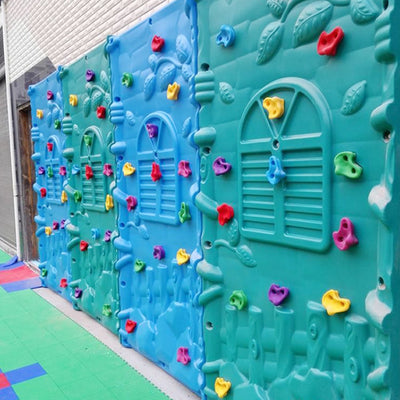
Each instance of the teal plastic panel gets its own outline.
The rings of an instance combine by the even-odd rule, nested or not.
[[[101,45],[68,67],[60,68],[59,73],[62,79],[65,116],[63,120],[63,132],[67,136],[63,155],[67,160],[68,180],[65,186],[68,200],[71,223],[67,227],[70,237],[68,248],[71,254],[71,267],[72,279],[69,283],[71,299],[75,308],[82,310],[98,320],[109,329],[116,333],[119,325],[116,315],[119,306],[118,289],[118,273],[114,268],[116,253],[111,241],[116,229],[117,214],[112,194],[115,183],[115,159],[109,149],[113,139],[113,127],[109,119],[109,106],[111,102],[111,91],[110,72],[108,56],[104,49],[104,45]]]
[[[180,0],[172,3],[137,26],[118,37],[110,37],[106,46],[110,54],[112,73],[112,89],[114,100],[111,106],[111,120],[115,125],[115,142],[111,147],[117,158],[117,186],[113,193],[119,212],[118,224],[119,236],[113,242],[119,253],[116,268],[120,271],[119,286],[121,310],[119,314],[121,344],[136,349],[199,395],[204,384],[204,376],[201,369],[204,359],[202,327],[202,308],[198,301],[201,291],[201,279],[195,271],[201,255],[200,245],[201,223],[200,214],[194,203],[194,196],[199,190],[199,163],[198,148],[193,142],[193,135],[198,125],[198,105],[194,98],[194,80],[197,58],[196,6],[194,2]],[[168,85],[181,85],[176,101],[167,97]],[[158,165],[160,176],[156,175]]]
[[[200,174],[202,183],[195,202],[204,215],[202,241],[204,256],[197,269],[203,279],[204,331],[206,359],[203,369],[206,375],[205,395],[209,398],[290,400],[329,399],[394,399],[400,396],[399,382],[395,377],[399,368],[398,267],[398,176],[397,139],[395,133],[399,123],[399,84],[397,64],[399,53],[399,4],[389,0],[242,1],[198,1],[199,47],[196,98],[200,103],[199,130],[193,139],[201,148]]]
[[[33,187],[38,197],[37,207],[38,213],[35,218],[37,225],[36,237],[38,237],[41,278],[42,284],[50,288],[69,300],[69,293],[66,287],[66,282],[70,280],[70,258],[67,248],[68,236],[65,228],[68,223],[68,204],[62,201],[62,195],[63,185],[66,180],[66,163],[62,156],[64,141],[64,136],[61,131],[61,123],[63,116],[63,106],[61,84],[56,71],[44,80],[29,87],[28,93],[30,97],[32,114],[32,128],[31,132],[34,145],[34,153],[32,157],[35,164],[36,180]]]

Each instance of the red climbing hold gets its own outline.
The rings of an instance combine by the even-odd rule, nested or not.
[[[153,162],[152,165],[151,177],[154,182],[159,181],[162,176],[160,169],[160,167],[157,163]]]
[[[81,240],[80,245],[80,250],[82,251],[86,251],[88,247],[89,243],[83,240]]]
[[[137,325],[138,324],[134,321],[129,319],[126,321],[125,328],[126,332],[128,333],[132,333],[135,329]]]
[[[66,278],[62,278],[60,281],[59,287],[60,286],[62,288],[66,288],[68,285],[67,280]]]
[[[53,143],[49,142],[48,141],[47,146],[48,151],[52,151],[53,149]]]
[[[234,211],[232,207],[225,203],[224,203],[217,207],[218,215],[218,222],[222,225],[226,224],[228,221],[232,219],[234,215]]]
[[[155,52],[160,52],[162,49],[165,43],[164,39],[156,35],[155,35],[152,40],[151,46],[154,53]]]
[[[106,108],[103,106],[98,106],[97,109],[97,117],[100,119],[104,119],[106,116]]]
[[[42,188],[41,187],[40,192],[42,199],[44,196],[45,198],[47,193],[46,189],[47,188]]]
[[[85,171],[86,179],[88,179],[88,180],[92,178],[93,178],[93,171],[91,167],[92,166],[86,165]]]
[[[337,51],[338,46],[344,37],[344,33],[341,27],[336,27],[332,32],[328,33],[324,31],[320,35],[317,46],[317,51],[319,55],[335,56]]]

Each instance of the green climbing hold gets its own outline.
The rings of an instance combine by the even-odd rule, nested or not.
[[[90,146],[92,142],[92,137],[89,135],[85,134],[83,137],[84,141],[87,146]]]
[[[229,299],[230,306],[231,305],[235,307],[239,310],[241,310],[247,306],[247,298],[243,290],[234,290],[231,295]]]
[[[123,74],[121,80],[122,85],[124,85],[126,87],[131,87],[133,84],[133,78],[132,74],[126,72],[124,73]]]
[[[79,191],[75,191],[74,194],[74,199],[75,203],[77,203],[81,201],[82,199],[82,195]]]
[[[337,154],[334,159],[335,171],[335,175],[342,175],[352,179],[356,179],[360,177],[362,173],[362,167],[355,162],[356,157],[355,153],[348,151]]]
[[[178,214],[180,222],[183,223],[191,219],[191,216],[188,204],[187,204],[183,202],[182,201],[180,210]]]
[[[41,271],[41,275],[42,277],[46,277],[48,273],[47,269],[43,268]]]
[[[108,304],[104,304],[102,309],[102,313],[104,316],[109,317],[112,315],[112,310],[110,305]]]
[[[134,266],[134,268],[135,272],[139,272],[143,270],[144,269],[146,265],[145,262],[139,259],[136,259]]]
[[[48,166],[47,171],[47,175],[50,179],[51,178],[54,176],[53,170],[51,166]]]
[[[57,129],[61,129],[61,121],[57,119],[54,121],[54,128]]]

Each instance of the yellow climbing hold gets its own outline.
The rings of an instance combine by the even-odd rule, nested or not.
[[[38,110],[37,108],[36,113],[37,118],[42,119],[43,117],[43,110],[39,109]]]
[[[49,236],[50,236],[52,232],[52,228],[48,226],[46,226],[45,229],[45,234]]]
[[[167,99],[172,100],[177,100],[178,98],[179,93],[180,89],[180,85],[176,82],[172,83],[174,84],[169,84],[167,90]]]
[[[349,299],[341,298],[338,291],[331,289],[324,294],[322,298],[322,304],[327,311],[327,314],[331,316],[337,313],[345,312],[350,308],[351,302]]]
[[[134,174],[136,170],[132,165],[130,162],[126,162],[123,167],[123,172],[124,176],[126,176]]]
[[[108,195],[106,196],[105,207],[107,211],[113,208],[114,206],[114,204],[113,199],[111,195]]]
[[[78,96],[73,94],[70,94],[69,99],[69,101],[70,105],[74,107],[77,106],[78,102]]]
[[[61,202],[63,203],[67,202],[68,198],[68,197],[65,191],[63,190],[61,194]]]
[[[263,100],[263,107],[268,113],[268,118],[271,119],[276,119],[281,117],[284,113],[284,99],[277,97],[268,97]]]
[[[227,381],[220,377],[217,377],[215,381],[215,391],[217,394],[219,398],[221,398],[225,397],[228,393],[231,387],[231,382]]]
[[[190,255],[185,251],[187,250],[180,248],[177,252],[176,257],[178,264],[179,265],[180,265],[184,264],[188,262],[190,258]]]

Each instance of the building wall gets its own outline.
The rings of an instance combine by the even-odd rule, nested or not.
[[[77,0],[70,1],[60,0],[8,0],[1,3],[6,12],[7,30],[7,40],[9,55],[10,81],[12,82],[45,58],[48,57],[55,66],[68,64],[75,60],[83,54],[103,41],[107,35],[121,33],[141,21],[172,0]]]

